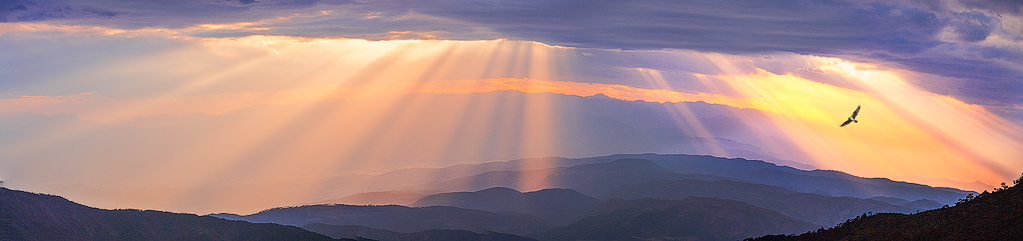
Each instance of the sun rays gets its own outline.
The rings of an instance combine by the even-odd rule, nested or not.
[[[208,38],[189,36],[194,31],[253,27],[252,23],[200,26],[183,29],[149,29],[131,30],[33,23],[0,25],[0,38],[24,35],[74,42],[86,47],[70,57],[92,61],[57,63],[75,67],[55,72],[44,71],[48,66],[2,70],[21,82],[0,101],[0,114],[23,112],[55,118],[70,114],[76,121],[47,123],[2,149],[3,167],[19,173],[2,173],[7,184],[66,190],[69,185],[89,183],[103,192],[68,194],[102,207],[140,207],[197,212],[225,211],[246,212],[279,205],[330,199],[376,184],[352,177],[402,168],[428,167],[532,157],[615,154],[581,151],[582,138],[617,138],[626,134],[605,130],[566,130],[583,122],[614,115],[570,116],[575,107],[560,97],[606,96],[615,101],[651,106],[669,116],[671,138],[656,140],[670,147],[647,151],[682,152],[685,143],[707,145],[699,154],[736,157],[746,154],[721,143],[732,141],[760,149],[760,154],[871,177],[886,177],[949,187],[978,180],[991,185],[1008,179],[1021,167],[1022,128],[978,106],[925,91],[913,85],[923,77],[834,58],[788,55],[801,65],[782,65],[793,72],[768,71],[755,57],[686,51],[654,51],[664,59],[693,61],[677,63],[619,63],[615,56],[633,53],[628,51],[565,48],[531,41],[498,40],[478,41],[430,40],[371,41],[356,39],[251,35],[246,37]],[[613,83],[599,83],[575,66],[600,51],[610,57],[600,62],[626,79]],[[524,168],[516,190],[529,191],[550,187],[544,180],[554,162],[535,162]],[[863,105],[858,124],[844,129],[836,128],[854,106]],[[710,112],[688,108],[698,102],[729,107],[728,111]],[[736,120],[744,132],[736,133],[720,130],[720,120]],[[409,177],[408,183],[430,183],[447,177]],[[826,80],[794,70],[807,67]],[[272,198],[252,199],[263,193],[275,193]],[[46,44],[39,43],[33,49],[43,51]],[[676,86],[700,86],[699,91]],[[61,54],[60,49],[42,54]]]
[[[952,98],[923,91],[909,84],[897,74],[832,58],[810,57],[810,61],[828,74],[844,76],[854,85],[862,86],[865,91],[856,91],[816,82],[792,75],[780,75],[757,69],[755,73],[703,77],[726,83],[752,103],[754,109],[762,110],[805,152],[812,156],[815,165],[820,168],[841,170],[864,176],[880,176],[939,185],[956,185],[948,181],[970,182],[974,177],[985,183],[996,183],[1013,176],[1012,171],[1021,168],[1016,160],[1021,154],[1015,146],[1020,146],[1020,129],[976,106],[968,105]],[[843,120],[846,110],[857,105],[863,105],[861,121],[855,130],[834,128]]]

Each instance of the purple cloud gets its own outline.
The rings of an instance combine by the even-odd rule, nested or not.
[[[314,37],[342,37],[378,40],[389,38],[395,32],[429,33],[438,38],[464,40],[504,38],[537,41],[555,45],[602,49],[638,49],[645,50],[680,49],[737,54],[768,54],[777,51],[839,57],[868,62],[896,63],[914,71],[949,77],[950,81],[923,83],[924,87],[936,93],[947,94],[975,103],[1002,107],[1023,105],[1023,55],[1018,46],[1023,45],[1023,32],[1011,23],[1023,18],[1023,5],[1017,1],[993,0],[960,0],[953,2],[919,1],[801,0],[763,1],[752,0],[674,1],[495,0],[483,1],[447,0],[362,2],[339,0],[274,1],[243,0],[169,1],[121,1],[107,0],[67,2],[40,0],[9,0],[0,2],[0,21],[28,21],[51,20],[77,21],[120,28],[181,27],[207,23],[229,23],[327,11],[335,14],[261,24],[258,29],[223,29],[191,33],[203,37],[230,37],[260,34]],[[991,36],[1010,41],[1010,46],[985,43]]]

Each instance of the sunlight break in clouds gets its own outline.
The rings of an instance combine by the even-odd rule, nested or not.
[[[1,83],[0,113],[28,120],[32,129],[16,129],[2,139],[0,169],[7,185],[57,193],[101,207],[133,207],[195,212],[249,212],[269,207],[336,198],[372,184],[344,178],[396,169],[557,155],[593,156],[595,152],[575,152],[564,128],[607,116],[564,117],[573,108],[557,102],[561,95],[592,96],[600,94],[619,100],[663,103],[675,130],[714,143],[700,154],[728,155],[725,145],[710,129],[715,124],[679,103],[702,102],[733,107],[729,114],[756,131],[732,135],[742,143],[824,168],[870,177],[878,176],[942,186],[979,180],[991,185],[1012,178],[1006,174],[1020,169],[1020,127],[979,107],[916,88],[912,73],[876,69],[839,59],[778,53],[799,63],[768,64],[749,56],[679,51],[628,51],[564,48],[531,41],[490,40],[486,41],[423,40],[371,41],[356,39],[252,35],[244,37],[208,38],[187,35],[211,29],[241,29],[256,26],[247,22],[172,29],[122,30],[102,27],[3,23],[0,60],[14,66],[0,69],[11,81]],[[531,172],[519,186],[525,191],[547,187],[542,172]],[[856,105],[862,105],[861,122],[845,128],[836,127]],[[578,136],[614,140],[623,134],[588,128]],[[809,65],[828,80],[785,72]],[[409,183],[428,183],[445,177],[430,177]],[[795,142],[797,150],[774,143]],[[548,169],[547,163],[523,169]],[[676,152],[680,149],[655,149],[661,152]]]
[[[1018,159],[1023,153],[1019,147],[1023,144],[1023,130],[1010,122],[986,111],[980,106],[966,104],[953,98],[923,91],[909,83],[897,74],[833,58],[810,57],[809,61],[828,74],[843,76],[867,91],[855,91],[812,81],[791,75],[780,75],[757,69],[754,73],[730,75],[702,76],[705,81],[723,81],[738,92],[757,109],[766,112],[776,124],[807,153],[813,157],[814,165],[820,168],[842,170],[856,175],[884,177],[938,185],[950,185],[942,179],[968,183],[975,179],[990,185],[1016,176],[1014,171],[1023,168]],[[858,104],[864,106],[858,118],[860,122],[847,127],[837,128]]]

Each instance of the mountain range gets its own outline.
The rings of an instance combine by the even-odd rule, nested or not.
[[[214,217],[146,210],[133,210],[129,209],[107,210],[94,208],[75,203],[61,197],[0,188],[0,240],[38,240],[42,241],[57,240],[287,240],[334,240],[327,236],[304,230],[297,227],[268,223],[255,224],[241,221],[231,221]]]
[[[680,200],[638,199],[632,200],[612,199],[602,204],[579,221],[565,227],[552,229],[544,234],[542,240],[645,240],[649,239],[670,240],[733,240],[773,233],[798,233],[819,227],[819,226],[791,218],[780,213],[738,201],[705,197],[692,197]]]
[[[581,239],[683,238],[714,240],[716,236],[737,239],[767,234],[796,233],[834,225],[864,213],[888,212],[909,213],[940,207],[940,202],[928,199],[909,200],[901,198],[924,197],[946,200],[972,193],[950,188],[937,188],[882,179],[867,179],[830,171],[806,171],[759,161],[701,156],[640,154],[584,158],[561,158],[527,159],[443,168],[401,170],[379,176],[449,174],[447,180],[420,185],[425,189],[402,188],[415,191],[377,191],[361,195],[385,202],[388,196],[403,199],[426,193],[436,193],[419,198],[408,207],[396,205],[370,206],[344,205],[311,205],[270,209],[250,215],[218,214],[212,216],[230,219],[303,226],[312,225],[333,225],[332,230],[355,227],[384,230],[408,234],[434,229],[460,229],[482,234],[490,232],[504,233],[546,240]],[[761,225],[739,226],[729,233],[706,226],[691,226],[703,219],[722,220],[720,224],[753,224],[765,220],[782,226]],[[756,182],[779,183],[783,180],[826,180],[813,186],[818,193],[794,190],[794,184],[788,188]],[[871,185],[869,192],[850,190],[863,196],[833,196],[819,192],[853,185]],[[554,188],[523,192],[517,191],[527,183],[526,177],[542,177],[540,183]],[[673,224],[661,227],[666,230],[690,230],[683,232],[640,232],[644,225],[666,220]],[[626,236],[586,236],[597,230],[616,230]],[[643,206],[658,213],[679,213],[679,217],[649,216]],[[757,217],[735,215],[724,210],[744,210]],[[539,169],[515,170],[523,165]],[[743,175],[752,173],[772,173],[772,175]],[[626,223],[636,225],[633,230],[624,227]],[[689,209],[700,205],[708,207],[704,209]]]
[[[326,235],[333,238],[370,239],[384,241],[435,241],[448,240],[471,241],[536,241],[535,239],[509,234],[493,232],[488,232],[480,233],[464,230],[447,230],[435,229],[427,230],[411,233],[404,233],[380,229],[376,229],[355,225],[333,225],[317,223],[302,226],[301,228],[314,232]]]
[[[876,200],[851,197],[835,197],[809,193],[802,193],[778,187],[727,180],[708,181],[689,179],[687,180],[658,180],[622,186],[604,194],[603,199],[614,198],[634,199],[643,198],[672,199],[684,199],[690,197],[713,197],[740,201],[779,212],[794,218],[820,225],[831,226],[842,222],[859,214],[870,212],[896,212],[907,213],[917,211],[911,208],[892,204]],[[923,210],[941,207],[937,205]]]
[[[497,187],[474,192],[464,192],[444,193],[427,196],[415,202],[412,206],[451,206],[470,209],[475,209],[515,215],[520,214],[530,215],[543,220],[546,225],[554,227],[566,225],[575,221],[579,217],[585,215],[599,205],[602,201],[570,189],[547,189],[523,193],[513,189],[502,187]]]
[[[718,180],[731,180],[779,187],[803,193],[813,193],[829,196],[848,196],[866,199],[877,197],[890,197],[905,200],[932,200],[942,205],[950,204],[967,195],[975,192],[943,187],[934,187],[918,184],[891,180],[886,178],[863,178],[837,171],[821,170],[803,170],[762,161],[701,155],[671,154],[620,154],[596,157],[578,158],[531,158],[473,164],[456,165],[443,168],[422,168],[397,170],[367,178],[373,185],[368,192],[376,192],[392,190],[421,190],[427,193],[473,191],[496,187],[506,187],[526,191],[547,188],[569,188],[594,197],[599,197],[605,192],[622,185],[654,180],[671,180],[694,179],[711,181]],[[390,185],[396,179],[433,180],[417,185]],[[525,177],[538,177],[544,180],[538,182],[547,185],[541,188],[525,185],[531,183],[521,179]],[[400,203],[400,199],[389,203]]]
[[[586,158],[538,158],[434,168],[405,169],[373,176],[369,180],[403,176],[433,177],[439,181],[405,186],[382,184],[395,189],[378,189],[316,204],[273,208],[246,215],[223,213],[201,216],[153,211],[96,209],[74,203],[60,197],[5,190],[0,225],[6,239],[19,240],[147,239],[154,240],[195,239],[301,239],[308,240],[342,238],[409,241],[416,240],[546,240],[731,240],[774,234],[793,234],[830,226],[849,227],[845,220],[860,219],[862,213],[912,213],[935,208],[974,193],[950,188],[939,188],[878,178],[862,178],[835,171],[809,171],[753,160],[687,155],[629,154]],[[358,205],[331,203],[344,201],[363,202]],[[373,203],[399,203],[408,205],[377,205]]]
[[[549,228],[540,223],[519,216],[446,206],[416,207],[410,207],[394,205],[374,206],[338,205],[312,205],[293,207],[274,208],[250,215],[218,214],[211,214],[211,216],[232,220],[238,220],[256,223],[274,223],[286,225],[302,226],[317,223],[336,225],[358,225],[372,228],[411,233],[434,229],[449,229],[466,230],[478,232],[497,232],[521,235],[532,235],[543,231]]]

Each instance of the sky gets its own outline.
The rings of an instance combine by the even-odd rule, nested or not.
[[[6,187],[57,194],[88,205],[109,208],[143,208],[196,213],[257,211],[265,208],[330,199],[361,190],[352,177],[400,169],[550,156],[577,157],[643,152],[697,154],[758,159],[805,169],[837,170],[856,175],[981,191],[1019,177],[1023,166],[1023,2],[1002,0],[887,1],[735,0],[711,1],[272,1],[268,0],[116,1],[0,0],[0,179]],[[838,127],[859,106],[858,123]]]

